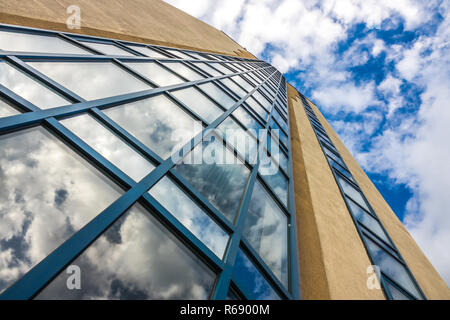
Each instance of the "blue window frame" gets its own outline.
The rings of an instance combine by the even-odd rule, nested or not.
[[[68,265],[95,249],[104,236],[114,243],[112,232],[135,206],[139,206],[164,226],[164,230],[177,239],[208,271],[208,277],[215,277],[215,286],[205,285],[208,291],[202,296],[214,299],[226,299],[231,291],[233,298],[258,298],[246,295],[246,289],[239,286],[235,267],[244,251],[268,286],[268,290],[285,299],[299,299],[295,210],[293,192],[291,147],[289,130],[285,130],[287,137],[281,147],[286,163],[281,174],[287,181],[284,193],[289,196],[282,204],[277,198],[278,191],[266,184],[267,196],[277,203],[287,222],[286,271],[280,279],[252,247],[243,236],[246,218],[256,181],[263,181],[259,171],[259,159],[253,164],[241,158],[249,173],[244,185],[233,224],[200,191],[195,188],[175,169],[176,163],[165,153],[157,152],[137,134],[133,134],[125,129],[130,124],[119,125],[116,121],[125,121],[125,118],[111,119],[109,110],[129,104],[144,102],[152,97],[165,96],[177,108],[193,119],[200,121],[200,131],[174,151],[182,158],[190,153],[201,141],[203,132],[216,128],[227,119],[234,119],[244,129],[249,129],[234,111],[249,112],[248,116],[262,129],[269,129],[269,124],[281,119],[274,106],[282,110],[284,117],[288,118],[286,79],[274,67],[262,61],[145,44],[5,25],[0,25],[0,34],[8,32],[7,36],[25,34],[26,38],[45,37],[49,44],[44,53],[39,45],[36,52],[22,51],[0,51],[0,63],[7,63],[68,101],[61,106],[37,106],[19,94],[0,84],[0,98],[21,113],[5,113],[0,119],[0,139],[6,134],[20,132],[36,125],[51,131],[55,138],[86,160],[106,177],[107,181],[123,190],[123,194],[73,234],[35,266],[16,279],[0,293],[0,299],[31,299],[52,286],[53,279],[60,279]],[[74,92],[58,81],[64,82],[64,75],[57,79],[40,72],[31,66],[37,62],[46,64],[51,71],[52,63],[73,62],[71,66],[104,63],[110,64],[142,85],[135,91],[105,92],[100,96],[85,95],[79,87],[73,87]],[[220,231],[223,245],[219,248],[213,247],[201,230],[190,227],[176,208],[161,200],[161,195],[152,194],[151,189],[164,179],[170,179],[177,187],[177,197],[187,201],[192,200],[191,210],[199,210],[197,215]],[[73,132],[64,125],[81,116],[85,116],[100,129],[109,131],[110,142],[83,140],[89,133]],[[137,174],[132,172],[104,147],[115,143],[125,147],[127,152],[149,164],[147,172]],[[213,113],[204,113],[188,99],[178,96],[183,88],[200,93],[215,108]],[[251,115],[258,112],[244,102],[253,95],[264,101],[268,116],[264,124]],[[151,74],[160,70],[174,81],[154,81]],[[153,64],[158,67],[147,71],[134,68],[139,63]],[[241,157],[237,149],[223,141],[236,157]],[[135,110],[137,118],[144,111]],[[257,144],[262,143],[256,135]],[[233,92],[238,87],[240,93]]]
[[[413,299],[427,299],[407,265],[403,258],[391,239],[351,173],[347,168],[344,161],[315,114],[308,101],[303,95],[299,93],[301,99],[307,116],[314,131],[344,199],[355,226],[364,244],[369,258],[373,265],[380,267],[380,284],[387,299],[397,300]]]

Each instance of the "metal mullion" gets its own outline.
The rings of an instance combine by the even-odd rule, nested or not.
[[[241,207],[238,213],[235,232],[230,240],[230,248],[227,257],[226,265],[219,278],[213,298],[218,299],[224,299],[227,295],[230,283],[232,277],[232,273],[234,266],[234,262],[242,240],[242,234],[244,226],[245,221],[245,217],[248,213],[248,207],[250,203],[251,197],[252,192],[258,176],[259,160],[259,156],[257,163],[252,170],[248,185],[244,194],[242,202]],[[266,126],[267,129],[267,123]]]
[[[83,102],[70,104],[63,106],[47,109],[41,109],[26,113],[15,115],[5,118],[0,118],[0,134],[5,131],[13,129],[23,125],[31,125],[39,122],[48,117],[62,117],[84,112],[91,108],[95,107],[102,109],[109,107],[128,103],[148,98],[164,92],[168,90],[185,88],[194,85],[214,81],[214,79],[221,79],[227,77],[226,75],[213,78],[205,79],[163,87],[151,88],[147,90],[110,97]],[[5,90],[10,99],[17,100],[13,97],[18,97],[19,104],[32,107],[33,105],[24,99],[14,94],[9,90]],[[1,90],[3,86],[0,85]]]
[[[259,163],[259,156],[258,160],[253,168],[248,179],[247,185],[244,191],[239,209],[236,216],[235,225],[235,232],[230,236],[229,245],[225,254],[225,264],[224,268],[220,274],[217,281],[212,298],[218,300],[222,300],[226,298],[232,276],[232,273],[237,253],[239,249],[244,224],[253,188],[257,178],[257,174]],[[215,124],[216,126],[226,118],[230,114],[239,107],[241,103],[259,87],[259,85],[242,98],[232,107],[225,113],[223,119],[217,119]]]
[[[368,227],[358,220],[356,219],[358,223],[363,230],[363,233],[384,250],[384,251],[389,252],[390,255],[394,257],[397,261],[403,265],[406,265],[405,262],[400,259],[397,255],[395,248],[393,248],[391,244],[389,244],[379,236],[376,234]],[[388,250],[382,247],[385,246],[390,250]],[[391,254],[393,253],[388,251],[391,250],[395,254]],[[379,243],[376,242],[381,242]]]
[[[136,55],[136,51],[130,48],[129,48],[121,43],[120,41],[116,40],[111,40],[111,42],[121,49],[125,51],[134,55]],[[139,55],[137,56],[140,56],[140,53],[138,53]]]
[[[58,36],[64,39],[68,42],[73,44],[78,47],[80,47],[85,50],[96,55],[103,55],[103,53],[99,51],[94,48],[89,47],[78,40],[78,39],[67,36],[65,33],[60,32],[56,34],[58,35]]]
[[[43,124],[52,131],[56,132],[57,136],[64,140],[69,145],[76,149],[78,153],[86,158],[96,167],[100,169],[105,175],[110,177],[111,179],[125,190],[131,187],[137,183],[130,177],[94,149],[88,144],[54,118],[49,118],[44,120]]]
[[[301,294],[299,286],[299,274],[297,236],[297,218],[295,208],[294,185],[293,160],[292,156],[291,135],[291,127],[289,117],[287,123],[289,132],[287,132],[288,138],[288,159],[289,179],[288,202],[291,213],[289,219],[289,253],[289,277],[290,275],[289,282],[292,296],[296,299],[301,299]],[[284,91],[287,96],[287,87],[283,86]],[[286,83],[285,78],[281,83]],[[286,102],[286,104],[289,113],[289,108]]]
[[[250,243],[243,237],[241,240],[241,247],[248,257],[255,265],[257,269],[261,272],[264,278],[268,281],[272,288],[277,292],[281,294],[284,299],[292,299],[291,294],[287,291],[285,287],[273,272],[262,259],[256,251],[252,247]]]
[[[189,244],[189,249],[194,252],[206,261],[211,267],[215,268],[214,272],[219,272],[223,269],[224,265],[223,261],[212,251],[185,226],[180,221],[152,196],[147,192],[142,195],[142,197],[151,209],[150,213],[154,216],[155,215],[164,222],[165,227]]]
[[[202,195],[188,182],[173,168],[171,168],[168,173],[171,178],[176,181],[180,188],[181,188],[198,203],[200,207],[202,207],[209,216],[223,228],[229,233],[233,233],[235,230],[235,226]]]
[[[73,102],[71,103],[81,102],[85,102],[86,100],[76,94],[45,75],[23,61],[15,57],[11,56],[7,56],[5,59],[13,65],[27,74],[32,78],[36,79],[48,87],[54,92],[62,96],[67,99],[72,100],[67,102]]]
[[[156,88],[160,87],[160,86],[144,75],[136,70],[129,66],[125,63],[116,58],[115,57],[112,61],[120,67],[129,73],[133,76],[139,79],[148,84],[154,88]]]
[[[381,276],[381,277],[383,280],[388,282],[408,298],[408,299],[412,300],[416,300],[418,299],[394,280],[386,274],[380,270]],[[393,298],[390,292],[390,290],[387,290],[391,299],[392,301],[393,299]]]

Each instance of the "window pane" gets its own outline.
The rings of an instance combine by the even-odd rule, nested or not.
[[[347,195],[353,200],[361,206],[368,211],[370,211],[366,203],[362,197],[360,192],[358,191],[346,181],[342,178],[338,176],[338,180],[345,194]]]
[[[182,102],[208,122],[211,123],[220,116],[223,112],[214,102],[209,99],[197,89],[193,87],[191,87],[184,89],[171,92],[175,97],[182,101]]]
[[[241,106],[241,107],[237,108],[232,114],[234,116],[244,125],[250,130],[255,130],[256,137],[258,137],[259,133],[259,129],[260,131],[263,127],[251,116],[245,108]]]
[[[243,233],[245,237],[262,259],[283,284],[288,288],[288,240],[287,217],[264,188],[258,180],[254,188],[245,222],[245,225]]]
[[[270,161],[264,165],[262,161],[259,168],[259,171],[263,178],[275,194],[283,204],[287,207],[288,203],[288,181],[278,168],[278,166],[270,157]],[[270,174],[263,174],[268,170]]]
[[[274,290],[242,250],[239,250],[237,255],[233,272],[234,276],[239,280],[239,284],[244,288],[240,288],[251,295],[250,299],[259,300],[280,300],[280,297]]]
[[[104,113],[146,145],[157,154],[164,159],[170,156],[175,146],[181,146],[187,142],[202,130],[202,125],[197,122],[175,104],[162,94],[151,98],[103,110]]]
[[[224,74],[230,74],[235,73],[229,69],[225,67],[224,66],[223,64],[219,63],[213,63],[212,66],[216,69],[223,73]]]
[[[204,79],[204,77],[190,68],[180,62],[164,62],[163,64],[167,67],[180,75],[189,81],[192,81]]]
[[[156,51],[146,47],[134,45],[131,45],[127,44],[127,48],[128,47],[136,51],[141,53],[146,56],[152,58],[167,58],[166,56]]]
[[[188,54],[194,57],[195,59],[206,60],[207,60],[207,58],[197,53],[193,52],[189,51],[191,52],[187,52],[190,53]]]
[[[98,99],[151,89],[151,87],[133,76],[125,70],[110,62],[28,62],[31,66],[85,99],[90,100]]]
[[[1,99],[0,100],[0,118],[18,114],[20,114],[20,112]]]
[[[72,103],[51,90],[39,82],[36,81],[24,73],[5,62],[0,61],[0,83],[18,95],[42,109],[46,109],[69,104]]]
[[[388,239],[385,233],[382,229],[378,221],[375,220],[369,213],[365,212],[365,211],[350,200],[346,201],[349,205],[352,213],[354,217],[371,231],[375,233],[378,236],[389,244],[391,243]]]
[[[0,49],[7,51],[39,52],[44,53],[73,54],[90,54],[89,52],[62,39],[54,36],[49,36],[16,32],[0,31]]]
[[[137,182],[139,181],[154,169],[154,165],[149,162],[127,144],[102,125],[89,115],[85,114],[80,116],[70,118],[61,121],[61,123],[94,149],[113,164]]]
[[[143,208],[139,205],[134,205],[81,255],[71,264],[79,266],[82,273],[81,290],[69,290],[66,283],[68,275],[64,270],[38,295],[36,299],[120,299],[124,300],[161,299],[207,299],[214,283],[215,275],[175,237]]]
[[[323,149],[326,154],[334,160],[340,164],[345,167],[345,165],[341,159],[327,148],[328,147],[324,147]]]
[[[227,86],[228,88],[229,89],[238,96],[242,98],[243,97],[247,94],[244,90],[239,87],[232,81],[228,78],[227,78],[220,80],[223,84]]]
[[[149,193],[199,239],[212,251],[220,258],[222,259],[229,237],[227,233],[219,226],[183,191],[168,177],[164,177],[154,186],[150,189]]]
[[[123,193],[115,185],[82,158],[40,126],[0,136],[0,171],[2,175],[0,190],[0,251],[2,255],[2,263],[0,263],[0,293],[17,280],[119,197]]]
[[[195,63],[195,65],[212,76],[214,77],[219,76],[223,75],[222,74],[216,70],[209,66],[211,65],[204,63]]]
[[[386,286],[390,293],[391,293],[393,300],[411,300],[399,290],[387,281],[385,281]]]
[[[133,63],[125,63],[130,67],[160,86],[169,86],[185,82],[179,77],[173,73],[163,68],[155,63],[149,62],[137,62]]]
[[[200,89],[201,89],[207,94],[214,99],[224,107],[227,109],[231,108],[236,102],[236,101],[227,94],[220,88],[216,85],[211,82],[208,82],[203,84],[199,85]]]
[[[401,264],[389,254],[382,249],[374,242],[367,237],[363,236],[366,241],[367,245],[375,264],[379,266],[382,272],[386,274],[418,299],[421,297],[405,268],[402,264]]]
[[[192,164],[187,161],[180,162],[175,168],[189,183],[228,219],[233,222],[250,172],[248,168],[238,159],[234,156],[232,152],[223,146],[222,141],[215,135],[206,136],[201,146],[199,145],[189,154],[184,159],[191,159],[193,154],[194,158],[198,156],[202,157],[201,162]],[[230,162],[234,164],[226,164]]]
[[[165,51],[170,53],[179,58],[184,59],[188,59],[192,60],[193,58],[180,51],[176,50],[166,49],[164,49]]]
[[[124,50],[117,46],[113,44],[100,43],[96,42],[88,42],[82,41],[80,42],[98,51],[107,55],[131,56],[136,56],[131,53],[125,50]]]
[[[267,100],[264,96],[257,91],[256,91],[251,95],[268,111],[272,110],[271,109],[271,102]]]
[[[231,78],[235,81],[248,92],[249,92],[255,88],[251,85],[240,76],[234,76]]]
[[[245,131],[234,121],[228,117],[218,127],[224,134],[225,140],[239,152],[241,156],[244,156],[247,161],[251,164],[256,164],[257,140],[254,138]]]

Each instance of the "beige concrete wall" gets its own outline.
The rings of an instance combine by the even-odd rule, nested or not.
[[[364,194],[381,221],[386,230],[394,242],[428,299],[450,299],[450,290],[431,263],[429,261],[405,227],[398,218],[371,181],[356,161],[318,109],[312,102],[309,103],[320,120],[326,131],[343,158],[349,169],[361,188]]]
[[[329,166],[295,90],[289,85],[289,106],[293,156],[294,186],[297,220],[299,255],[300,281],[303,298],[308,299],[384,299],[383,293],[379,290],[369,290],[366,285],[368,276],[366,272],[367,268],[371,264],[364,247],[355,227]]]
[[[160,0],[28,0],[1,0],[0,5],[0,23],[10,24],[97,36],[138,42],[176,47],[243,57],[254,58],[250,53],[222,32],[170,5]],[[81,10],[81,30],[71,30],[66,27],[66,21],[69,16],[65,10],[71,5],[78,5]]]

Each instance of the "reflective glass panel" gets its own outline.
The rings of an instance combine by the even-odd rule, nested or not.
[[[258,180],[254,188],[249,206],[248,213],[245,220],[245,225],[243,233],[244,236],[266,264],[284,285],[288,289],[288,226],[287,217],[264,188]]]
[[[148,57],[153,58],[166,58],[168,57],[158,52],[147,47],[139,46],[135,45],[131,45],[127,44],[127,48],[128,47]]]
[[[175,237],[143,208],[139,205],[135,205],[118,220],[80,256],[72,263],[80,268],[82,276],[80,290],[69,290],[66,283],[69,275],[64,270],[38,295],[36,299],[106,299],[111,300],[116,299],[129,300],[158,299],[162,300],[175,299],[207,299],[214,283],[215,274],[191,253],[189,249]]]
[[[323,149],[326,154],[331,158],[337,162],[341,165],[345,167],[345,165],[343,161],[338,156],[332,152],[326,147],[323,148]]]
[[[386,274],[418,299],[421,299],[421,296],[417,290],[408,273],[405,267],[399,262],[375,243],[366,236],[363,236],[367,243],[368,249],[375,264],[379,266],[382,272]]]
[[[242,129],[235,121],[228,117],[218,127],[224,134],[225,140],[231,145],[239,152],[241,156],[244,156],[247,161],[251,164],[257,163],[256,162],[257,142],[255,138]]]
[[[222,63],[214,63],[212,64],[211,64],[214,68],[218,70],[224,74],[230,74],[235,73],[229,69],[225,67],[224,66]]]
[[[82,158],[41,127],[36,127],[0,136],[0,171],[1,177],[0,194],[0,293],[17,280],[119,197],[123,193],[116,186]]]
[[[110,62],[29,62],[30,65],[39,71],[83,98],[89,100],[98,99],[151,89],[151,87],[133,76],[125,70]]]
[[[104,113],[147,146],[165,160],[172,152],[175,145],[180,147],[202,130],[202,125],[192,118],[173,102],[163,95],[159,95],[150,98],[103,110]]]
[[[201,117],[210,123],[219,117],[223,112],[214,102],[209,99],[197,89],[194,87],[189,87],[189,88],[173,91],[172,94],[182,102],[189,108],[196,113]]]
[[[130,62],[126,64],[130,67],[160,86],[168,86],[178,84],[185,81],[173,73],[167,70],[155,63],[151,62]]]
[[[277,164],[269,157],[270,161],[268,163],[265,161],[260,163],[259,171],[263,178],[275,194],[283,204],[287,207],[288,203],[288,182],[286,178],[279,169]],[[271,174],[264,174],[268,172]]]
[[[136,56],[131,53],[125,50],[124,50],[117,46],[113,44],[102,43],[94,42],[88,42],[82,41],[80,42],[98,51],[107,55],[131,56]]]
[[[216,85],[211,82],[208,82],[203,84],[199,85],[200,89],[201,89],[211,97],[214,99],[224,107],[227,109],[231,108],[235,103],[236,101],[227,94],[220,88]]]
[[[137,182],[139,181],[154,169],[154,165],[149,162],[126,143],[119,138],[93,118],[87,114],[70,118],[61,121],[61,123],[113,164]]]
[[[0,118],[18,114],[21,113],[0,98]]]
[[[0,31],[0,49],[7,51],[37,52],[46,53],[69,54],[91,54],[91,53],[58,37],[34,34],[22,33],[16,32]]]
[[[390,242],[385,233],[382,229],[378,221],[374,218],[368,213],[358,206],[351,200],[348,200],[347,203],[349,204],[351,211],[353,215],[356,219],[370,230],[373,232],[387,243],[390,244]]]
[[[184,59],[188,59],[192,60],[193,58],[186,54],[180,51],[168,49],[164,49],[165,51],[170,53],[179,58]]]
[[[257,138],[259,136],[259,132],[262,128],[262,127],[249,113],[243,106],[239,107],[234,111],[233,111],[232,115],[236,117],[246,128],[250,130],[254,130]]]
[[[229,89],[238,96],[242,98],[243,97],[244,97],[247,93],[236,84],[228,78],[226,78],[221,80],[220,80],[223,84],[227,86],[228,88]]]
[[[204,79],[205,78],[192,69],[188,67],[180,62],[164,62],[163,64],[167,67],[183,77],[189,81],[192,81]]]
[[[239,250],[236,259],[233,272],[234,276],[239,280],[239,284],[245,292],[249,295],[252,295],[247,298],[254,300],[280,300],[280,297],[266,280],[255,266],[245,254],[242,250]]]
[[[248,92],[249,92],[255,88],[251,85],[251,84],[246,81],[240,76],[234,76],[231,78],[235,81]]]
[[[222,74],[216,70],[209,66],[211,65],[204,63],[195,63],[195,65],[212,76],[214,77],[219,76],[223,75]]]
[[[212,251],[220,258],[222,259],[229,237],[227,233],[215,222],[183,191],[167,176],[160,180],[157,184],[150,189],[149,193],[168,211],[173,215]]]
[[[250,172],[248,168],[238,159],[234,155],[228,148],[224,147],[221,139],[214,134],[204,137],[202,144],[195,147],[193,151],[184,158],[188,160],[195,156],[195,162],[184,161],[179,163],[175,168],[190,184],[227,218],[233,222]]]
[[[51,90],[41,83],[34,80],[24,73],[5,62],[0,61],[0,83],[18,95],[42,109],[46,109],[69,104],[72,103]]]
[[[361,206],[368,211],[370,211],[366,203],[362,197],[360,192],[357,190],[346,181],[342,178],[338,176],[338,180],[345,194],[347,195],[353,200]]]
[[[272,110],[271,109],[271,102],[265,98],[262,94],[257,91],[256,91],[251,95],[268,111]]]

